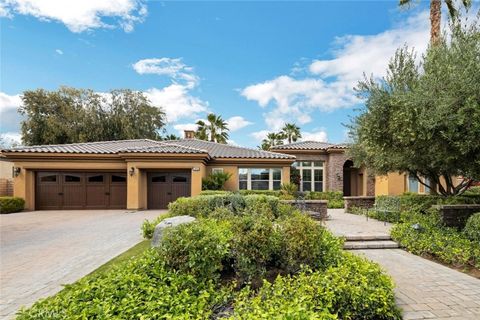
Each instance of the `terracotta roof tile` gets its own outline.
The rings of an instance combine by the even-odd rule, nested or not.
[[[278,145],[272,148],[273,151],[280,150],[317,150],[338,149],[344,149],[349,148],[345,145],[339,144],[333,144],[324,142],[312,141],[298,141],[300,142],[296,142],[288,144],[282,145]]]

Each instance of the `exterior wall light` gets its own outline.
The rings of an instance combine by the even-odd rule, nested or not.
[[[129,175],[132,176],[135,174],[135,168],[133,167],[131,167],[129,171]]]
[[[194,167],[193,166],[192,171],[196,172],[200,171],[200,168],[198,167]]]
[[[21,172],[21,168],[19,167],[12,167],[12,176],[15,177],[19,176]]]

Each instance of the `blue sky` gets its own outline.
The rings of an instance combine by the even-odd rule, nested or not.
[[[422,2],[410,10],[399,9],[396,1],[225,2],[146,2],[134,0],[107,0],[85,1],[73,5],[54,0],[39,4],[32,0],[11,0],[0,5],[1,26],[0,105],[0,133],[7,138],[18,138],[20,118],[14,110],[21,102],[19,95],[25,90],[42,88],[54,90],[61,85],[93,89],[102,92],[117,88],[128,88],[144,91],[154,104],[165,108],[169,119],[168,132],[178,134],[212,111],[230,122],[232,143],[256,147],[266,132],[278,130],[284,122],[294,122],[302,128],[305,139],[326,140],[336,143],[343,142],[346,136],[342,123],[347,123],[361,102],[354,96],[352,88],[364,72],[382,76],[389,58],[396,48],[406,43],[423,52],[428,41],[428,3]]]

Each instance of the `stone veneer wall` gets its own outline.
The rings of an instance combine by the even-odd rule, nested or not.
[[[285,203],[307,211],[313,219],[318,220],[325,220],[327,216],[327,205],[328,201],[324,200],[304,200],[300,201],[292,200],[280,200],[281,203]]]
[[[367,179],[367,191],[366,195],[369,196],[375,196],[375,176],[373,175],[368,174]]]
[[[327,165],[327,190],[332,191],[343,191],[343,166],[345,162],[349,159],[347,155],[343,152],[341,153],[330,153]]]
[[[463,229],[469,217],[475,213],[480,212],[480,205],[476,204],[460,204],[458,205],[443,205],[433,206],[438,209],[439,209],[442,219],[446,226],[460,228],[458,229]]]
[[[349,210],[354,207],[368,209],[373,207],[375,202],[375,197],[373,196],[348,196],[343,198],[345,202],[345,212],[350,212]]]

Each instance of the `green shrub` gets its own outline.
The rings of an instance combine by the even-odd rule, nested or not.
[[[182,273],[188,273],[202,279],[213,279],[218,277],[223,267],[222,262],[227,256],[229,252],[229,245],[232,235],[228,223],[214,220],[204,220],[202,219],[194,223],[184,224],[174,228],[170,228],[166,229],[159,247],[159,251],[164,261],[166,266]]]
[[[228,195],[232,193],[233,192],[222,190],[202,190],[199,195]]]
[[[480,269],[480,257],[478,253],[480,250],[480,243],[470,240],[462,233],[453,228],[443,226],[437,211],[431,210],[426,214],[422,214],[415,212],[405,212],[401,214],[401,222],[394,225],[391,231],[392,238],[412,253],[420,255],[426,254],[434,257],[445,263],[460,267],[472,266]],[[412,226],[417,223],[420,227],[420,230],[415,230]]]
[[[275,231],[273,222],[264,216],[258,215],[246,215],[238,219],[233,224],[233,236],[231,244],[231,256],[234,261],[234,270],[242,281],[257,280],[265,274],[268,265],[272,260],[273,255],[277,249],[277,235]]]
[[[225,183],[229,180],[232,175],[231,173],[221,172],[217,172],[211,174],[205,178],[202,179],[202,190],[219,190],[223,189]]]
[[[24,209],[25,201],[24,199],[19,197],[14,197],[6,196],[4,197],[0,197],[0,214],[5,214],[17,212],[21,211]]]
[[[210,202],[212,198],[217,196],[197,196],[193,197],[182,197],[173,202],[168,205],[168,210],[170,214],[175,216],[182,215],[188,215],[196,217],[207,216],[214,208],[210,206]]]
[[[466,236],[472,241],[474,241],[480,243],[480,213],[476,213],[468,218],[466,225],[463,231]]]
[[[325,191],[323,192],[308,192],[305,197],[306,199],[313,200],[326,200],[328,201],[327,206],[329,208],[344,208],[344,206],[343,193],[339,191]]]
[[[282,269],[288,272],[296,272],[300,270],[301,265],[307,265],[313,268],[324,268],[337,262],[342,246],[342,241],[334,236],[328,231],[309,217],[299,212],[295,212],[278,223],[277,229],[279,240],[279,253],[277,254]]]
[[[262,195],[279,197],[281,195],[281,191],[279,190],[240,190],[237,192],[241,195]]]
[[[476,186],[472,187],[465,191],[463,195],[467,196],[472,195],[480,195],[480,186]]]
[[[145,219],[141,227],[143,238],[147,239],[151,239],[153,236],[155,229],[156,226],[162,221],[167,218],[172,217],[172,215],[168,213],[160,215],[152,220],[149,220]]]
[[[324,271],[304,271],[295,276],[278,276],[273,284],[265,281],[263,285],[257,292],[247,287],[243,289],[234,301],[234,314],[229,319],[354,319],[401,319],[401,315],[395,304],[392,280],[384,274],[378,265],[367,260],[350,254],[346,254],[338,265],[331,266]]]
[[[17,319],[22,320],[31,320],[96,319],[206,319],[210,318],[215,308],[226,303],[231,294],[231,290],[228,286],[220,287],[212,281],[197,279],[191,275],[171,271],[164,267],[161,257],[156,250],[150,249],[143,256],[137,257],[124,264],[119,265],[97,277],[86,277],[71,285],[67,285],[65,289],[53,296],[36,302],[32,307],[20,310]]]
[[[292,183],[286,183],[281,185],[281,196],[291,197],[295,197],[298,191],[298,187],[296,184]]]

